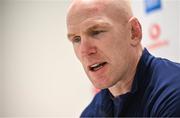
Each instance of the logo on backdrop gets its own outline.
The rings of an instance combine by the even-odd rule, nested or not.
[[[161,9],[161,0],[144,0],[145,4],[146,13],[148,13]]]
[[[148,49],[152,50],[153,49],[160,48],[160,47],[168,45],[170,43],[168,41],[160,38],[161,34],[161,29],[160,25],[155,23],[156,24],[152,24],[149,29],[148,34],[149,32],[149,38],[151,41],[152,42],[148,45],[147,46]]]

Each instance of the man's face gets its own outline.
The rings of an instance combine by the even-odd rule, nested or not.
[[[131,41],[130,28],[128,27],[128,23],[122,23],[124,20],[112,18],[112,14],[103,12],[95,9],[91,10],[84,10],[80,9],[76,11],[77,10],[70,11],[72,12],[69,16],[67,20],[68,36],[69,40],[72,42],[74,49],[76,55],[82,64],[85,71],[92,83],[98,88],[102,89],[111,87],[124,78],[128,75],[129,68],[131,68],[132,61],[130,39]]]

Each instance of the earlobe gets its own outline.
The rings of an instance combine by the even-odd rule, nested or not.
[[[136,46],[139,44],[142,38],[142,32],[141,25],[138,20],[138,19],[134,17],[132,18],[131,18],[129,22],[131,26],[131,45]]]

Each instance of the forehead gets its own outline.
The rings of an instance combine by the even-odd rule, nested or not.
[[[76,32],[81,30],[86,30],[93,27],[93,28],[105,26],[106,25],[111,23],[110,18],[105,11],[106,8],[104,7],[106,6],[104,2],[103,4],[103,0],[97,0],[94,2],[86,2],[74,3],[70,8],[68,12],[67,19],[67,24],[68,32]]]
[[[78,24],[74,24],[68,25],[68,37],[79,33],[80,31],[85,32],[101,28],[106,28],[110,27],[112,23],[111,24],[110,20],[104,17],[103,17],[97,16],[99,17],[88,18],[82,22]]]
[[[128,18],[126,18],[127,14],[127,12],[124,12],[123,7],[123,6],[125,7],[126,5],[122,3],[121,2],[117,2],[122,4],[120,4],[116,5],[115,2],[111,2],[114,1],[120,1],[118,0],[75,0],[76,2],[71,5],[70,6],[68,12],[66,21],[68,26],[77,25],[78,25],[87,19],[93,18],[97,16],[104,17],[111,19],[111,21],[121,23],[125,23]],[[119,0],[122,1],[124,0]],[[81,1],[79,2],[76,1]]]

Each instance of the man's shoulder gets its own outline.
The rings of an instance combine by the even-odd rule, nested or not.
[[[162,73],[166,72],[170,73],[176,71],[178,73],[180,73],[180,63],[174,62],[165,58],[157,57],[156,57],[149,53],[147,49],[145,48],[142,55],[140,62],[142,66],[145,66],[140,68],[143,69],[141,68],[146,69],[151,72]]]
[[[149,72],[156,75],[157,77],[161,76],[165,76],[166,78],[170,76],[171,77],[173,76],[171,75],[176,75],[180,76],[180,63],[174,62],[165,58],[155,57],[150,55],[149,58],[150,58],[149,60],[151,61],[145,62],[148,66],[145,68],[148,69],[148,73]]]
[[[160,116],[164,115],[167,116],[171,116],[170,114],[176,113],[178,113],[177,110],[180,110],[180,106],[179,108],[180,102],[180,64],[175,62],[173,62],[167,59],[161,58],[154,58],[151,64],[151,73],[150,78],[151,78],[147,87],[147,88],[152,92],[148,93],[149,99],[148,98],[149,104],[153,106],[152,111],[152,113],[156,116]],[[180,114],[179,112],[178,116]],[[173,116],[175,115],[171,115]]]
[[[153,64],[154,62],[154,66],[155,66],[159,68],[163,68],[163,70],[179,70],[180,68],[180,63],[176,62],[174,62],[165,58],[155,57],[154,60]]]
[[[171,87],[180,89],[180,63],[178,63],[171,61],[167,59],[161,58],[154,58],[154,60],[152,62],[152,66],[150,70],[151,72],[151,82],[157,87],[167,86],[166,87],[166,88]]]

